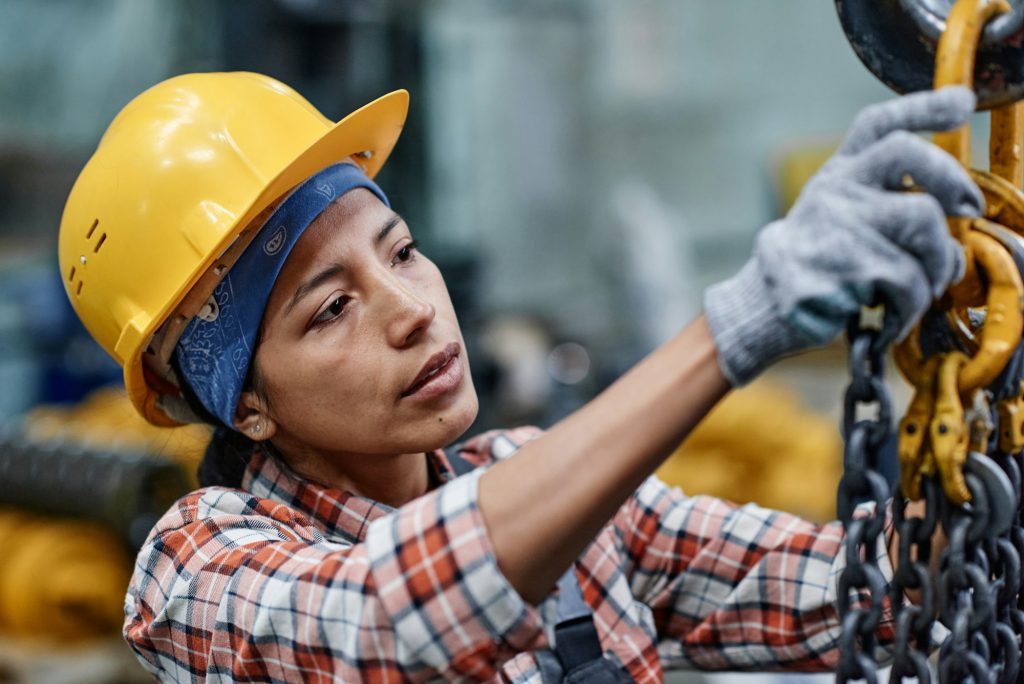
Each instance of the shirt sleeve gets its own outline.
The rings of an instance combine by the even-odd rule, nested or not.
[[[838,579],[846,564],[841,523],[817,525],[785,513],[750,505],[739,506],[708,496],[687,497],[654,477],[648,479],[620,511],[615,522],[622,532],[629,563],[628,573],[635,596],[651,608],[659,635],[659,652],[665,669],[764,670],[819,671],[834,669],[838,659],[838,639],[841,631],[837,603]],[[886,597],[878,632],[880,651],[874,655],[884,660],[893,636],[892,613]],[[883,543],[878,544],[876,556],[882,574],[888,582],[893,575],[887,549],[893,526],[887,509]],[[855,516],[871,515],[872,508],[860,507]],[[867,599],[861,594],[850,604],[856,608]]]
[[[373,681],[424,680],[439,676],[456,681],[491,678],[504,660],[544,638],[537,610],[524,602],[499,571],[476,501],[478,472],[459,479],[371,523],[363,543],[349,545],[330,542],[311,530],[294,510],[235,490],[213,489],[169,515],[141,551],[126,602],[125,636],[145,666],[158,677],[175,681],[205,680]]]

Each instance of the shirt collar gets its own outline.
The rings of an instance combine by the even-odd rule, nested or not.
[[[393,507],[350,492],[304,479],[262,448],[256,448],[250,459],[241,484],[242,488],[261,498],[271,499],[295,509],[312,519],[327,537],[341,537],[353,544],[363,541],[367,528],[372,521],[393,511]],[[450,465],[442,450],[425,453],[428,462],[430,487],[448,482],[455,477]]]

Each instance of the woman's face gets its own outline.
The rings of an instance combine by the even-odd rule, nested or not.
[[[443,278],[434,264],[417,251],[406,223],[367,189],[355,189],[332,203],[307,229],[292,250],[270,295],[255,359],[267,401],[266,412],[275,441],[280,447],[335,454],[393,454],[422,452],[447,445],[465,431],[474,420],[478,406],[462,335]]]

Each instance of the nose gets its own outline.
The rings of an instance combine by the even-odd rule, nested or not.
[[[428,329],[436,314],[435,306],[417,294],[405,283],[393,276],[381,278],[379,293],[384,319],[385,335],[389,344],[396,348],[403,348],[412,344]]]

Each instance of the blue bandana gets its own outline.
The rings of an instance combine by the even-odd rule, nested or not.
[[[212,311],[204,310],[203,318],[197,317],[187,326],[176,347],[177,360],[182,375],[205,408],[225,425],[234,429],[235,410],[247,376],[259,328],[271,290],[290,252],[306,229],[330,203],[350,190],[361,188],[369,189],[385,204],[390,206],[384,193],[355,165],[344,163],[328,167],[308,179],[291,194],[266,222],[235,264],[214,291]]]

